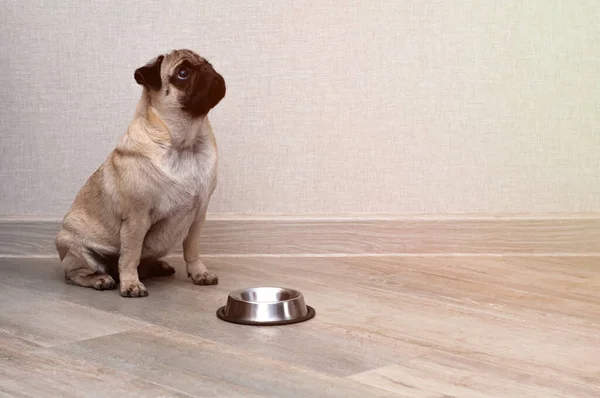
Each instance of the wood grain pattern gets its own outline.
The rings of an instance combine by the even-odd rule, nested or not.
[[[304,219],[292,216],[273,218],[208,218],[202,235],[201,252],[202,256],[247,255],[330,255],[443,254],[454,253],[477,254],[600,254],[600,217],[524,217],[520,218],[500,217],[476,218],[460,217],[444,219],[418,218],[318,218]],[[0,256],[55,255],[54,239],[59,227],[59,220],[27,220],[5,219],[0,221]]]
[[[91,364],[75,358],[45,356],[30,349],[26,349],[22,341],[0,332],[0,397],[29,397],[33,398],[46,397],[53,397],[78,398],[83,396],[100,398],[109,397],[171,397],[175,398],[190,396],[145,380],[142,380],[124,375],[110,369]]]
[[[318,391],[318,397],[351,397],[362,398],[366,396],[385,397],[393,395],[346,380],[300,366],[289,361],[279,361],[260,355],[250,355],[245,351],[228,344],[223,344],[178,332],[157,328],[144,329],[53,348],[56,357],[67,356],[90,358],[95,363],[117,369],[144,379],[153,380],[161,384],[177,385],[180,390],[196,396],[205,396],[209,393],[214,397],[230,396],[251,397],[258,394],[275,397],[307,397]]]
[[[474,359],[466,355],[457,355],[449,353],[435,353],[413,359],[401,365],[392,365],[349,377],[348,379],[394,393],[401,397],[420,398],[445,398],[450,397],[479,398],[483,396],[491,398],[538,397],[563,397],[596,398],[599,391],[593,387],[577,384],[568,384],[548,378],[541,374],[514,368],[507,364]]]
[[[61,280],[58,261],[46,259],[0,259],[0,365],[0,391],[6,395],[37,396],[45,387],[58,395],[71,396],[116,377],[118,390],[126,396],[155,396],[177,394],[192,396],[276,396],[313,397],[317,396],[472,397],[600,397],[600,263],[593,257],[522,256],[412,257],[279,258],[233,257],[206,259],[207,266],[221,277],[218,286],[195,286],[185,277],[183,262],[179,258],[170,260],[177,271],[175,276],[147,281],[150,296],[144,299],[124,299],[115,291],[105,293],[68,285]],[[309,322],[283,327],[253,327],[234,325],[216,319],[215,312],[231,290],[256,285],[286,285],[303,291],[309,304],[315,307],[318,315]]]
[[[33,292],[8,285],[0,284],[2,290],[0,304],[0,332],[10,335],[22,340],[46,347],[119,332],[142,326],[144,322],[139,322],[129,318],[68,302],[38,296]]]
[[[313,322],[300,324],[292,328],[241,328],[218,320],[214,312],[224,304],[228,293],[242,287],[266,284],[289,285],[301,289],[309,302],[316,299],[312,292],[312,285],[324,286],[317,278],[303,278],[296,275],[297,271],[280,273],[261,270],[261,263],[248,263],[249,268],[240,267],[238,259],[228,258],[206,261],[207,265],[220,276],[220,285],[201,287],[193,285],[185,275],[185,265],[178,259],[169,262],[178,270],[175,277],[145,281],[150,294],[147,299],[122,301],[116,300],[115,292],[100,292],[66,285],[60,280],[52,280],[52,263],[56,267],[57,261],[33,259],[4,260],[3,276],[0,280],[0,290],[4,283],[29,291],[40,299],[48,299],[72,302],[101,311],[114,312],[141,321],[180,331],[192,335],[235,345],[254,355],[265,355],[278,360],[288,360],[292,347],[296,364],[339,376],[344,376],[393,363],[400,358],[406,359],[425,354],[426,350],[416,345],[382,337],[375,337],[359,331],[349,334],[346,328],[341,328],[322,319],[319,312]],[[320,266],[326,266],[332,263],[327,259],[321,259]],[[314,356],[315,351],[329,358],[325,363],[320,356]],[[294,342],[302,340],[302,347],[294,347]],[[348,272],[353,269],[354,261],[349,261]],[[385,262],[375,258],[381,267],[385,267]],[[350,274],[356,279],[358,270]],[[23,275],[23,269],[27,269],[27,275]],[[264,266],[276,264],[272,262]]]

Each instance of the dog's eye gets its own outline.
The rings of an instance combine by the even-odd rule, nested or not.
[[[187,68],[183,67],[179,69],[177,74],[180,79],[187,79],[190,75],[190,70]]]

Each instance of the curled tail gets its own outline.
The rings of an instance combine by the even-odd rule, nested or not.
[[[58,252],[61,263],[64,259],[69,250],[69,246],[68,243],[69,239],[68,235],[70,235],[63,229],[61,229],[57,235],[55,239],[55,246]]]

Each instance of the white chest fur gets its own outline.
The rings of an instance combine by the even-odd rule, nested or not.
[[[209,142],[199,144],[195,149],[169,149],[164,155],[159,166],[161,172],[164,176],[165,184],[161,187],[156,208],[158,218],[170,214],[174,214],[182,212],[186,213],[202,205],[207,206],[216,184],[217,153],[216,148]]]

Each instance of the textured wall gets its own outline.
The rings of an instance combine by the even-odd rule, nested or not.
[[[491,0],[333,1],[116,1],[2,1],[0,62],[1,110],[0,214],[61,214],[67,209],[79,187],[103,160],[127,126],[141,91],[132,78],[134,69],[161,52],[180,47],[193,48],[211,60],[228,81],[228,97],[211,115],[221,152],[220,181],[211,212],[320,213],[592,212],[600,210],[600,29],[598,0],[508,0],[503,3]]]

